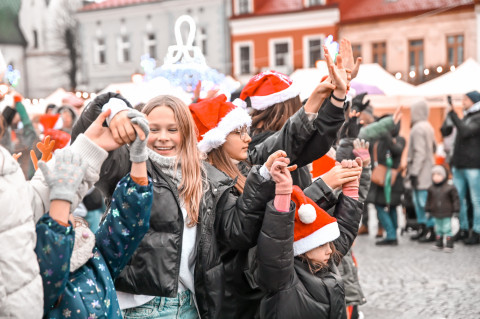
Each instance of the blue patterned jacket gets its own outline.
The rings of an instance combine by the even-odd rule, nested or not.
[[[96,239],[96,244],[93,250],[93,256],[81,267],[74,272],[70,273],[70,258],[72,253],[75,235],[72,227],[65,227],[59,224],[47,214],[40,219],[36,226],[37,238],[36,251],[40,267],[44,290],[44,318],[122,318],[113,281],[128,262],[140,242],[149,228],[149,223],[153,194],[151,180],[147,186],[141,186],[135,183],[128,174],[118,184],[113,195],[111,209],[95,235]]]

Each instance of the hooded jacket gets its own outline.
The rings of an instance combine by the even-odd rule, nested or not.
[[[418,176],[418,184],[417,189],[421,190],[425,190],[429,188],[431,184],[431,171],[434,164],[434,154],[436,145],[433,128],[428,121],[429,110],[425,101],[419,101],[411,105],[411,117],[412,127],[410,133],[409,145],[407,163],[407,180],[412,176]]]
[[[460,210],[460,201],[456,186],[448,184],[448,172],[444,166],[446,173],[444,180],[438,184],[433,183],[428,189],[427,199],[425,209],[426,212],[430,213],[433,217],[438,218],[445,218],[452,217],[454,213],[458,213]]]

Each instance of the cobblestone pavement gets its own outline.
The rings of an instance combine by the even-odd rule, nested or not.
[[[367,300],[366,304],[359,307],[367,319],[376,318],[387,319],[392,318],[399,319],[430,318],[434,319],[449,318],[476,319],[480,318],[480,245],[474,246],[466,246],[460,243],[456,243],[453,254],[432,250],[433,243],[422,244],[409,240],[411,233],[406,233],[399,237],[399,245],[395,247],[381,247],[375,246],[375,239],[372,230],[376,233],[376,218],[371,214],[370,236],[358,236],[353,250],[359,266],[359,278]],[[453,227],[458,229],[458,221]]]

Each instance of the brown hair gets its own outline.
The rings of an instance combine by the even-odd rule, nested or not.
[[[246,180],[246,177],[241,173],[236,165],[232,161],[228,155],[223,148],[223,146],[214,149],[210,151],[207,155],[207,160],[215,167],[226,174],[233,179],[237,178],[237,182],[234,187],[241,193],[243,193],[244,188]]]
[[[5,130],[5,126],[4,119],[1,113],[0,115],[0,138],[2,138]]]
[[[299,95],[283,102],[277,103],[264,110],[254,110],[251,114],[252,119],[251,134],[253,136],[257,134],[261,133],[265,131],[278,131],[282,128],[286,121],[302,107],[302,105]]]
[[[299,256],[300,259],[308,264],[310,272],[314,274],[318,272],[327,270],[329,266],[326,263],[314,261],[307,256],[307,253],[305,253],[300,255]],[[332,251],[330,259],[333,260],[334,263],[338,265],[343,257],[341,253],[337,250],[333,242],[329,242],[329,246]]]
[[[192,116],[187,105],[177,97],[166,95],[160,95],[150,100],[141,111],[148,115],[155,107],[166,106],[172,109],[181,137],[181,143],[177,157],[175,167],[175,171],[180,160],[181,162],[182,180],[178,188],[179,194],[185,203],[189,220],[187,224],[190,228],[198,224],[198,219],[200,208],[200,203],[203,196],[203,192],[206,188],[204,181],[205,172],[203,170],[202,159],[202,155],[197,147],[197,129]]]

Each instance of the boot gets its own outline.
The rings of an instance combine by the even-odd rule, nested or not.
[[[464,241],[465,245],[473,245],[480,244],[480,234],[474,231],[473,230],[469,238]]]
[[[378,242],[377,240],[376,245],[381,246],[386,246],[384,245],[393,246],[397,246],[398,244],[398,243],[397,239],[384,239],[379,241]]]
[[[453,237],[448,236],[446,239],[446,245],[444,251],[447,252],[453,252],[454,242]]]
[[[452,237],[453,241],[457,241],[462,240],[462,241],[468,238],[468,230],[463,230],[461,229]]]
[[[426,231],[426,225],[424,224],[419,224],[418,231],[416,235],[410,237],[411,240],[418,240],[420,238],[425,235]]]
[[[358,231],[358,235],[367,235],[369,234],[369,230],[367,225],[364,225],[362,224]]]
[[[379,226],[378,227],[377,233],[375,237],[376,238],[383,238],[383,235],[384,231],[383,227]]]
[[[434,246],[435,248],[441,250],[439,249],[443,249],[443,236],[437,235],[436,237],[436,241]]]
[[[429,227],[424,235],[425,236],[420,237],[419,240],[420,243],[433,242],[435,241],[435,232],[433,227]]]

